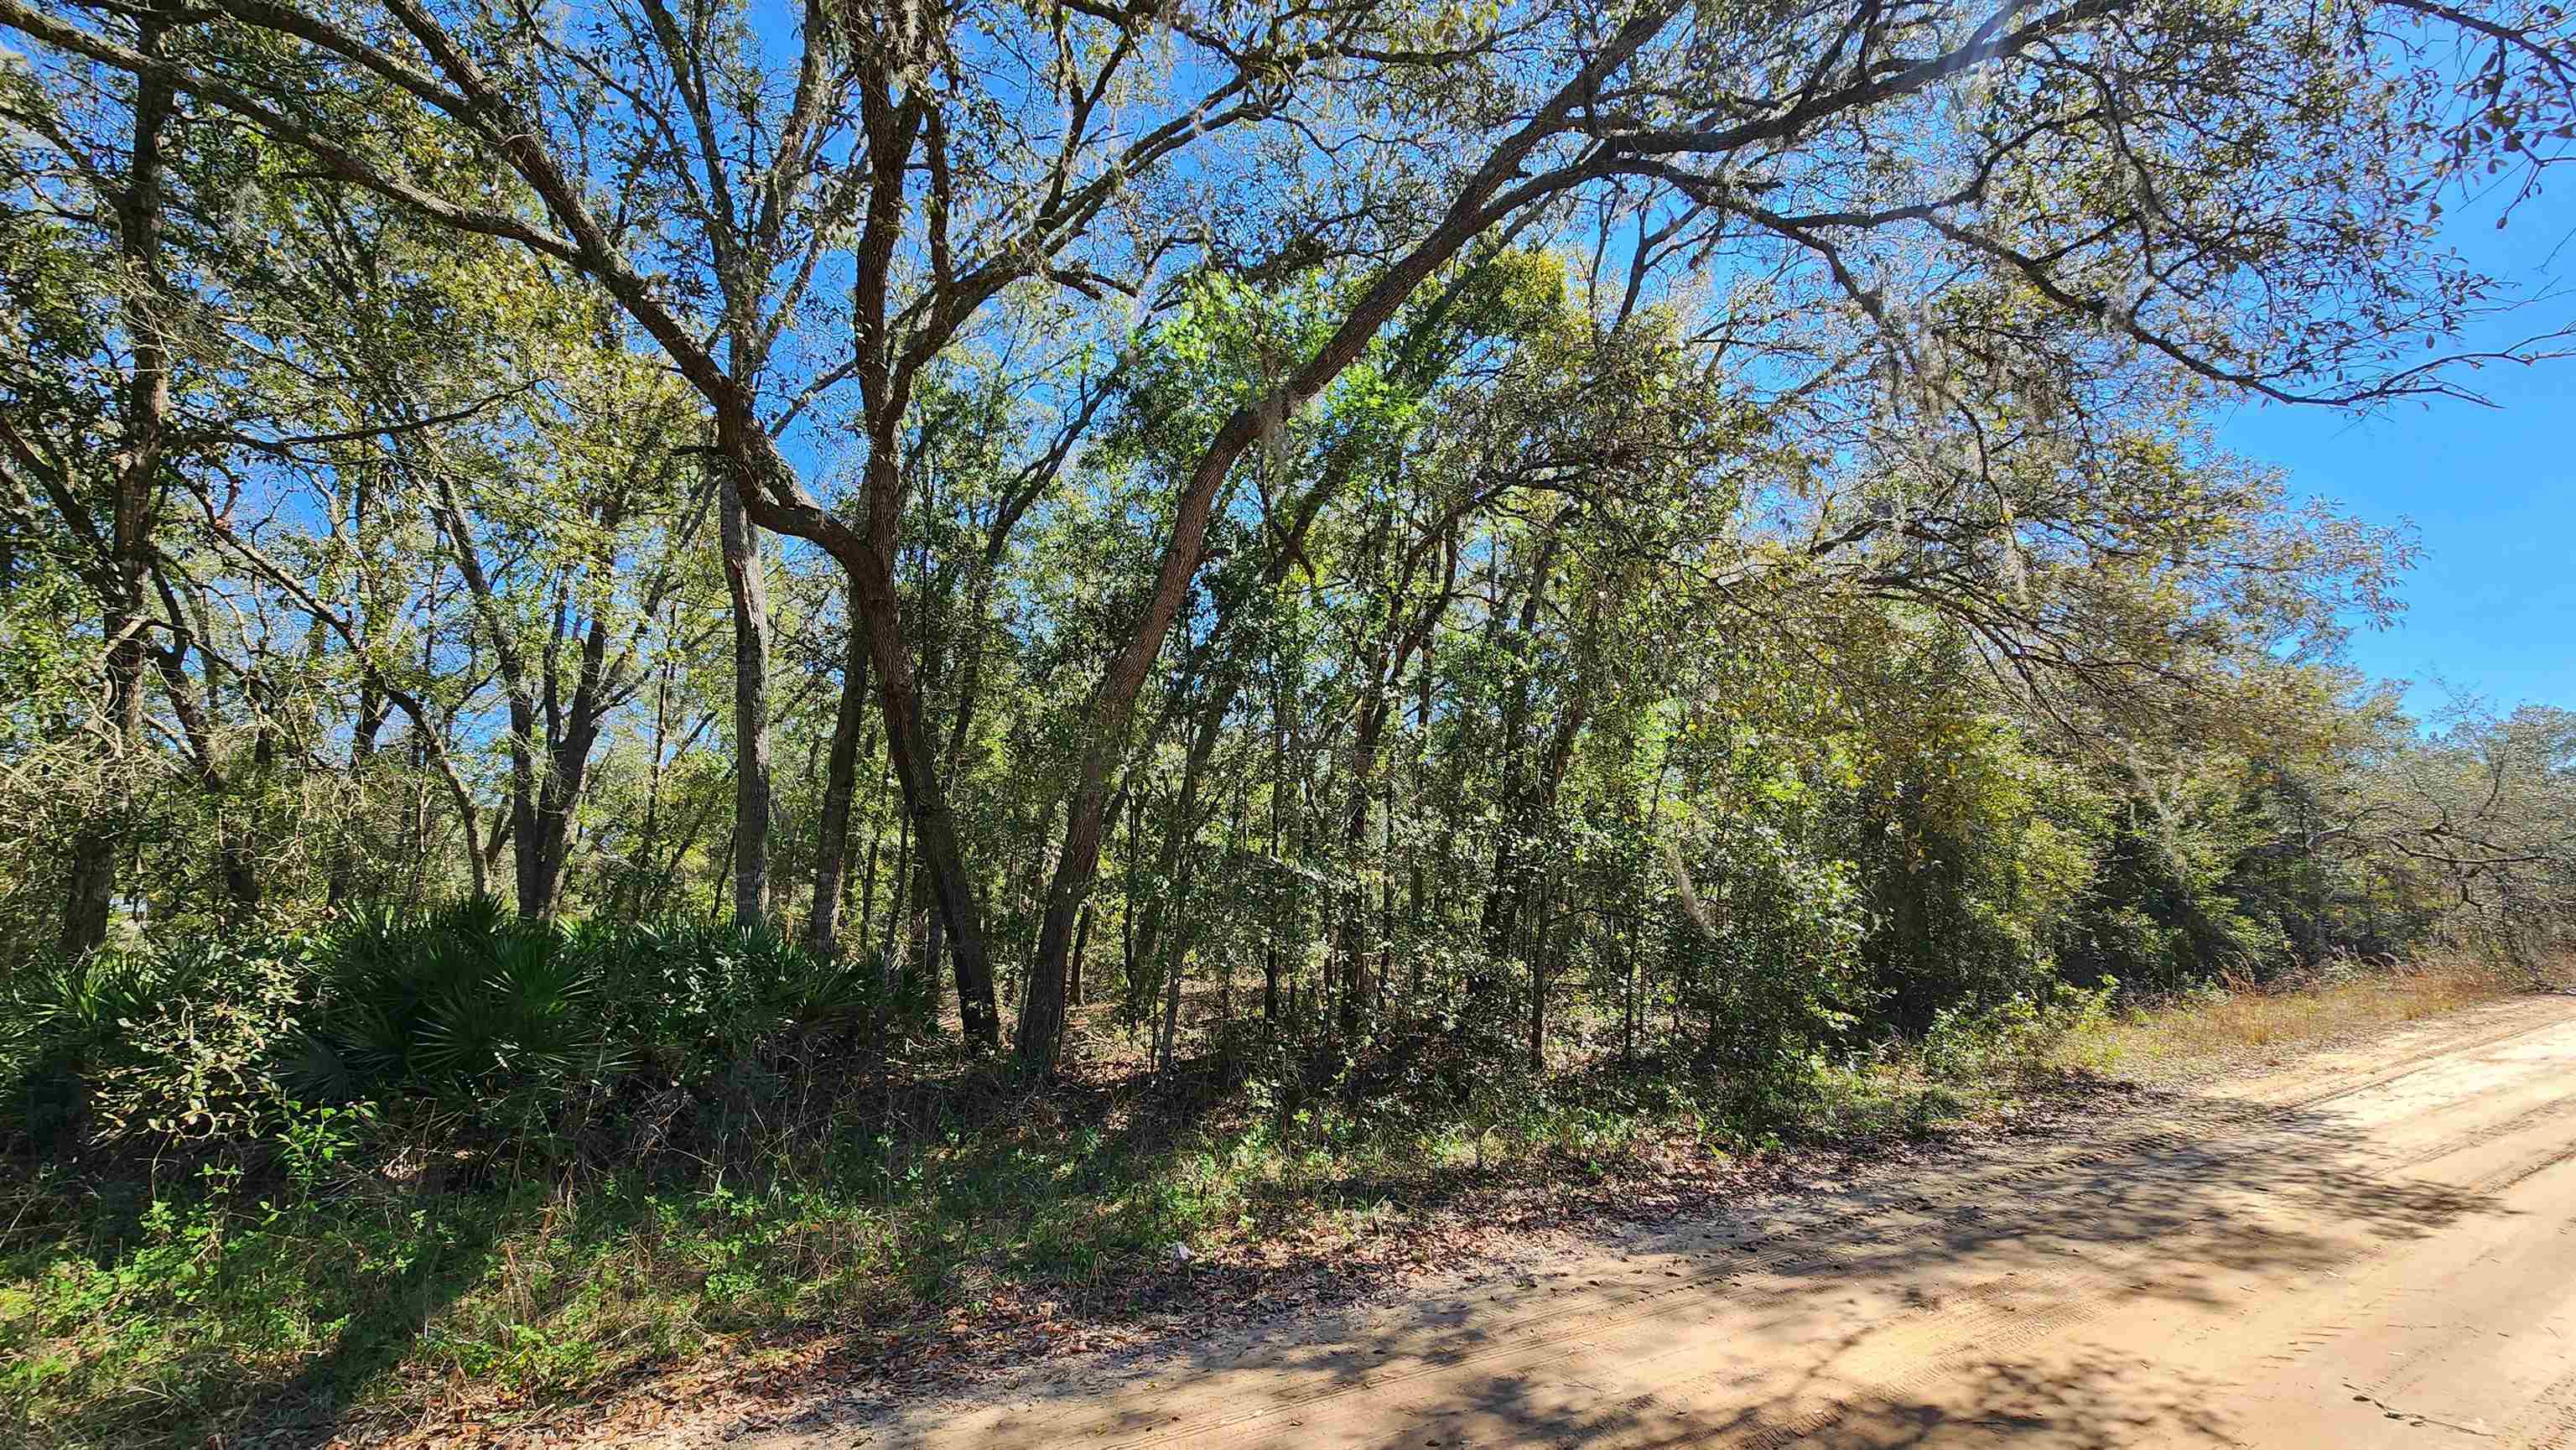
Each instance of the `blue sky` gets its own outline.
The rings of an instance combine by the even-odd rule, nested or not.
[[[2404,404],[2363,419],[2323,409],[2245,404],[2224,415],[2220,439],[2235,452],[2283,467],[2297,490],[2337,501],[2376,522],[2411,521],[2419,531],[2424,556],[2403,587],[2408,611],[2391,629],[2355,636],[2353,663],[2375,675],[2413,681],[2407,701],[2420,718],[2464,694],[2502,710],[2527,701],[2576,709],[2576,358],[2527,367],[2487,367],[2468,379],[2495,407],[2449,401]],[[2528,203],[2498,232],[2492,208],[2470,208],[2450,239],[2468,261],[2529,291],[2576,293],[2576,188],[2561,183],[2556,193]],[[2468,347],[2488,346],[2576,321],[2576,295],[2560,295],[2463,339]]]

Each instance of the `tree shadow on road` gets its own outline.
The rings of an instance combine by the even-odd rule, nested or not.
[[[1301,1411],[1328,1418],[1361,1396],[1388,1407],[1388,1435],[1332,1438],[1329,1443],[1406,1445],[1725,1444],[1903,1446],[1945,1427],[2036,1445],[2103,1446],[2226,1438],[2193,1384],[2137,1361],[2019,1359],[2028,1331],[1943,1351],[1939,1400],[1893,1395],[1820,1409],[1844,1352],[1910,1311],[1943,1309],[2008,1283],[2021,1296],[2075,1267],[2126,1264],[2110,1297],[2220,1304],[2214,1282],[2231,1274],[2314,1275],[2476,1214],[2506,1212],[2492,1192],[2390,1174],[2357,1124],[2332,1109],[2136,1090],[2118,1113],[2101,1112],[2064,1135],[2001,1136],[1866,1170],[1830,1191],[1760,1196],[1724,1213],[1650,1226],[1606,1224],[1564,1254],[1472,1273],[1404,1307],[1204,1334],[1133,1368],[1168,1392],[1118,1394],[1097,1407],[1086,1402],[1112,1384],[1081,1374],[1014,1391],[1026,1404],[982,1441],[997,1450],[1068,1444],[1187,1443],[1196,1418],[1275,1420],[1268,1443],[1298,1445]],[[1625,1337],[1636,1354],[1657,1352],[1657,1328],[1717,1311],[1753,1313],[1766,1330],[1762,1376],[1702,1373],[1697,1403],[1747,1399],[1727,1415],[1683,1414],[1649,1394],[1622,1400],[1575,1383],[1550,1347],[1577,1320],[1587,1346]],[[901,1408],[873,1426],[886,1444],[903,1444],[935,1424]],[[1814,1381],[1785,1397],[1776,1390],[1784,1342]],[[1215,1378],[1230,1371],[1254,1371],[1236,1390]]]

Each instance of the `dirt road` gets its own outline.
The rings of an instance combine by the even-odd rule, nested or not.
[[[1443,1292],[1374,1314],[1302,1326],[1297,1336],[1206,1343],[1123,1382],[1070,1366],[984,1401],[916,1405],[867,1421],[809,1426],[774,1443],[1034,1450],[1039,1447],[1957,1446],[2576,1447],[2576,998],[2524,998],[2193,1094],[2143,1093],[2081,1134],[1997,1140],[1924,1171],[1884,1172],[1846,1192],[1797,1195],[1500,1274],[1463,1273]]]

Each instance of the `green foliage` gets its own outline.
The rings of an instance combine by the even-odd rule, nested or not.
[[[1856,898],[1847,864],[1803,858],[1782,833],[1755,825],[1731,830],[1716,868],[1698,873],[1715,884],[1705,905],[1686,905],[1701,939],[1685,946],[1676,964],[1684,1002],[1704,1014],[1707,1025],[1697,1060],[1749,1108],[1803,1092],[1822,1053],[1858,1021],[1865,995],[1857,954],[1861,934]]]
[[[1973,709],[1965,672],[1973,667],[1958,633],[1944,630],[1927,640],[1862,639],[1843,659],[1845,669],[1871,668],[1864,689],[1887,702],[1851,740],[1851,774],[1833,812],[1840,846],[1852,854],[1867,902],[1869,926],[1862,948],[1873,992],[1874,1020],[1899,1034],[1922,1034],[1944,1012],[1972,1011],[2045,989],[2057,968],[2056,939],[2096,888],[2104,809],[2097,789],[2082,773],[2034,748],[2026,732],[1998,713]]]
[[[351,1102],[401,1090],[461,1091],[506,1078],[562,1084],[580,1076],[609,1075],[621,1066],[599,1005],[602,985],[595,967],[552,929],[509,924],[496,903],[480,901],[419,915],[383,908],[360,911],[331,941],[286,1072],[295,1089],[325,1101]]]
[[[98,952],[74,961],[40,960],[12,977],[0,1026],[0,1081],[10,1105],[0,1131],[56,1147],[73,1148],[86,1136],[114,1141],[138,1134],[171,1139],[258,1135],[276,1101],[274,1068],[292,1036],[297,999],[314,961],[315,943],[307,936],[290,934],[244,942],[210,937]]]
[[[1991,1082],[2029,1075],[2051,1064],[2060,1046],[2073,1036],[2100,1028],[2109,1018],[2118,982],[2107,980],[2088,989],[2058,982],[2039,992],[2017,995],[2001,1002],[1980,1007],[1953,1006],[1941,1009],[1919,1047],[1923,1070],[1939,1079],[1954,1083]]]
[[[744,1066],[773,1067],[823,1044],[874,1051],[932,1029],[924,990],[872,958],[820,960],[770,933],[705,922],[523,924],[482,900],[425,911],[366,906],[319,932],[194,938],[34,967],[13,977],[0,1029],[0,1069],[13,1133],[56,1148],[133,1136],[211,1144],[284,1143],[290,1159],[323,1152],[377,1109],[466,1109],[489,1118],[502,1102],[517,1105],[510,1122],[546,1123],[573,1099],[644,1081],[712,1093],[718,1080]]]

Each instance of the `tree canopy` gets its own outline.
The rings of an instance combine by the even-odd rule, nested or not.
[[[1078,1005],[1176,1055],[1256,1040],[1353,1055],[1430,1025],[1531,1065],[1601,1035],[1760,1083],[1809,1059],[2078,980],[2165,984],[2457,940],[2527,954],[2567,934],[2576,735],[2545,707],[2426,730],[2341,662],[2345,635],[2391,616],[2413,541],[2312,500],[2211,440],[2212,410],[2238,398],[2346,410],[2473,394],[2477,366],[2554,357],[2553,321],[2443,244],[2444,208],[2513,213],[2576,139],[2576,21],[2531,0],[2106,0],[1519,3],[836,4],[0,0],[0,580],[2,949],[14,960],[376,904],[490,897],[529,922],[727,916],[947,1006],[967,1047],[1054,1071]],[[2480,355],[2454,339],[2520,309],[2532,341]]]

